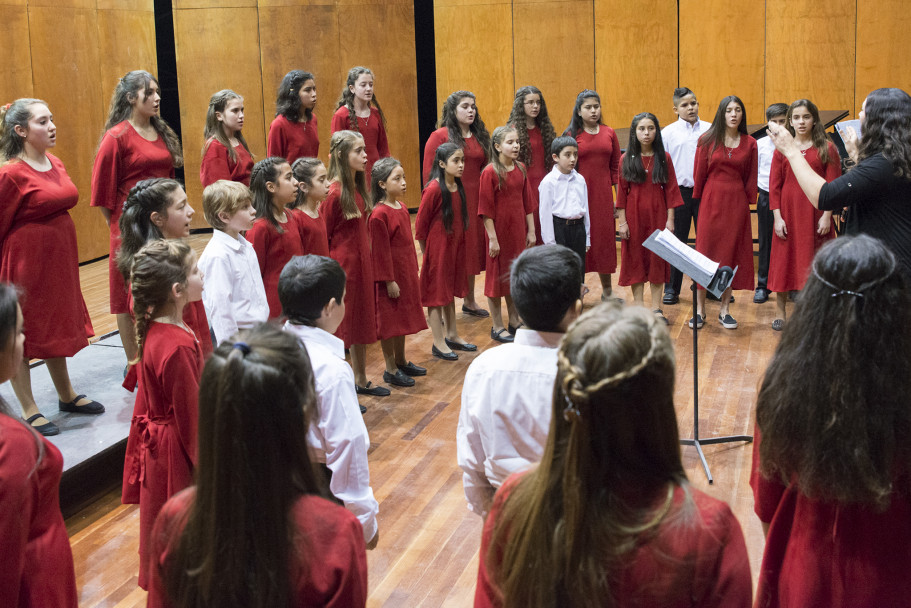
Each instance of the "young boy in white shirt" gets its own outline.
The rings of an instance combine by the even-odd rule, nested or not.
[[[574,138],[566,136],[555,138],[551,146],[551,152],[554,163],[552,170],[544,177],[539,186],[539,216],[541,220],[541,237],[545,245],[559,244],[569,248],[578,254],[582,261],[582,271],[584,277],[586,253],[591,245],[587,187],[585,180],[575,169],[578,158],[578,144]]]
[[[252,246],[240,233],[252,228],[255,213],[250,190],[241,183],[224,180],[219,180],[206,187],[203,193],[203,207],[205,218],[214,229],[212,237],[199,259],[198,265],[205,277],[206,284],[203,296],[203,302],[216,345],[232,337],[240,329],[250,328],[268,318],[269,309],[256,254]]]
[[[763,303],[767,301],[770,293],[767,287],[774,215],[769,206],[769,182],[771,165],[775,147],[770,138],[766,136],[757,140],[758,156],[758,196],[757,205],[758,251],[758,268],[757,285],[753,299],[754,303]],[[782,103],[776,103],[769,106],[766,110],[767,121],[776,123],[781,126],[785,126],[789,105]]]
[[[557,350],[565,332],[582,311],[582,261],[576,253],[560,245],[529,248],[516,258],[511,267],[510,290],[517,309],[526,326],[517,330],[514,342],[486,350],[471,363],[464,379],[457,433],[458,462],[463,471],[463,485],[469,509],[486,518],[496,490],[508,476],[541,460],[551,421],[553,387],[557,371]]]
[[[345,505],[361,522],[367,549],[374,549],[378,540],[378,504],[369,483],[369,469],[367,457],[370,440],[356,397],[353,370],[345,360],[344,342],[333,335],[344,318],[346,274],[337,261],[327,257],[307,255],[292,257],[279,276],[278,293],[283,315],[288,317],[283,329],[299,338],[307,351],[313,371],[317,396],[317,414],[308,431],[308,442],[329,481],[329,488],[334,497]]]

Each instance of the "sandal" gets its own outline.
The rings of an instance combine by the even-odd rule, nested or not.
[[[52,422],[48,420],[40,412],[30,417],[25,420],[32,428],[44,436],[53,436],[59,434],[60,432],[59,428]],[[40,418],[44,418],[48,421],[44,424],[33,424]]]
[[[783,319],[775,319],[772,323],[772,329],[776,331],[782,331],[785,325],[785,320]]]

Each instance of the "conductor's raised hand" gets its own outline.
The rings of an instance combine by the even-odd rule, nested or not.
[[[790,158],[791,155],[801,153],[791,133],[785,127],[769,121],[767,132],[770,139],[773,143],[778,151],[786,157]]]
[[[859,141],[857,134],[854,128],[850,126],[848,126],[845,133],[845,137],[843,139],[846,151],[850,158],[856,162],[858,153]]]

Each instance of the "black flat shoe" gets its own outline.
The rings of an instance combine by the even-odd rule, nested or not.
[[[51,436],[58,435],[60,432],[59,428],[52,422],[48,420],[45,424],[38,425],[32,424],[38,419],[44,417],[40,412],[30,417],[26,421],[32,428],[44,436]]]
[[[433,356],[447,361],[454,361],[459,359],[459,355],[454,352],[445,353],[441,351],[434,345],[432,345],[432,352]]]
[[[486,318],[489,317],[489,312],[483,308],[473,309],[468,307],[463,304],[461,309],[463,313],[469,315],[482,318]]]
[[[675,305],[679,302],[679,298],[678,294],[671,292],[665,292],[663,296],[662,303],[665,305]]]
[[[391,394],[391,393],[388,389],[371,384],[373,383],[369,381],[365,387],[355,385],[357,395],[358,394],[376,396],[387,396]]]
[[[503,343],[510,343],[514,342],[514,336],[510,334],[506,328],[499,330],[495,330],[491,327],[491,338],[496,341]]]
[[[405,365],[397,365],[398,369],[402,371],[405,375],[410,376],[425,376],[427,372],[426,368],[418,366],[414,364],[409,360]]]
[[[756,289],[753,298],[753,302],[759,304],[765,303],[769,297],[769,291],[761,287]]]
[[[77,405],[78,401],[87,397],[84,395],[79,395],[70,402],[59,401],[59,410],[65,412],[97,415],[102,413],[105,411],[105,407],[101,404],[95,401],[90,401],[89,403],[82,405]]]
[[[415,380],[406,375],[400,370],[398,368],[394,374],[384,371],[383,376],[383,381],[394,386],[411,387],[415,385]]]
[[[508,332],[514,336],[512,337],[514,337],[518,329],[524,327],[524,323],[520,322],[517,326],[509,325],[507,327]]]
[[[477,351],[477,346],[473,344],[467,343],[460,343],[444,338],[446,345],[450,347],[453,350],[459,350],[469,352],[473,352]]]
[[[360,412],[362,415],[366,413],[367,412],[367,408],[359,403],[359,408]]]

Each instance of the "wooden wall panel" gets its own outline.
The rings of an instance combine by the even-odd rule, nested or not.
[[[209,98],[218,90],[230,88],[245,98],[244,135],[254,155],[260,159],[265,153],[265,135],[258,30],[249,26],[257,21],[257,8],[225,8],[174,10],[175,42],[187,195],[196,212],[192,227],[209,227],[202,214],[201,201],[202,188],[199,178],[203,133]]]
[[[677,117],[673,114],[672,94],[677,85],[677,8],[675,0],[650,0],[633,3],[622,0],[595,0],[594,7],[595,63],[597,89],[602,99],[602,115],[605,123],[615,128],[628,128],[635,114],[645,111],[654,113],[663,127]],[[621,142],[621,146],[625,148],[628,142]]]
[[[878,0],[874,2],[857,2],[856,50],[855,117],[860,110],[864,99],[873,90],[883,87],[898,87],[911,93],[911,63],[908,59],[907,35],[911,28],[911,15],[906,0]],[[842,86],[849,87],[849,81],[844,78]]]
[[[549,115],[556,131],[560,134],[569,123],[576,96],[582,89],[595,87],[595,39],[592,27],[593,0],[556,1],[516,0],[513,5],[514,51],[514,80],[516,89],[526,85],[533,85],[541,89],[547,103]]]
[[[765,6],[764,2],[716,0],[679,0],[679,85],[689,87],[696,93],[701,105],[700,117],[711,122],[721,98],[731,94],[739,96],[746,106],[747,118],[750,123],[761,122],[764,117],[764,56]]]
[[[0,40],[4,40],[4,65],[0,73],[0,103],[5,104],[22,97],[33,97],[31,57],[31,49],[27,8],[24,0],[20,0],[14,4],[0,3]]]
[[[846,85],[854,71],[855,51],[853,42],[855,26],[855,0],[829,0],[825,2],[810,0],[766,0],[765,106],[778,102],[790,103],[796,99],[809,98],[821,109],[854,109],[854,88]],[[761,122],[760,117],[750,116],[751,122]]]

